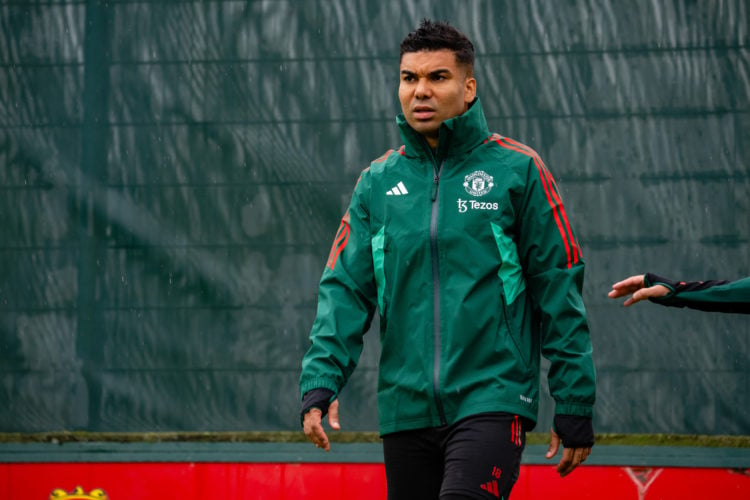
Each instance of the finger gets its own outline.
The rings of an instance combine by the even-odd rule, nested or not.
[[[581,464],[584,459],[585,449],[586,448],[576,448],[575,450],[574,448],[574,453],[573,466],[574,468]]]
[[[620,283],[616,283],[612,285],[611,290],[608,295],[618,294],[616,295],[621,295],[629,292],[633,287],[624,286],[621,281]]]
[[[550,441],[547,452],[546,452],[545,456],[548,460],[553,457],[557,454],[559,447],[561,441],[559,437],[554,431],[553,429],[550,429]]]
[[[571,473],[576,467],[577,463],[575,462],[576,458],[575,454],[576,448],[564,448],[562,457],[557,465],[557,473],[560,474],[560,477],[564,477]],[[580,454],[577,459],[580,460]]]
[[[322,413],[318,408],[312,408],[305,413],[303,417],[303,429],[306,436],[311,437],[313,428],[317,425],[320,425]]]
[[[631,298],[626,301],[625,305],[628,306],[647,299],[652,296],[659,296],[655,294],[654,286],[650,288],[641,289],[632,294]]]
[[[570,456],[570,461],[566,465],[562,471],[558,466],[558,471],[563,478],[572,472],[584,461],[584,457],[586,452],[586,448],[575,448],[571,450],[565,450],[566,452],[571,451]]]
[[[320,447],[325,451],[330,451],[330,442],[325,432],[321,425],[316,431],[316,446]]]
[[[338,430],[340,429],[339,416],[339,410],[338,412],[339,405],[338,400],[334,400],[330,405],[328,414],[329,424],[333,429]]]
[[[311,440],[316,446],[325,450],[326,451],[330,451],[330,443],[328,438],[321,424],[317,424],[319,425],[314,426],[311,433]]]
[[[647,299],[649,295],[648,289],[641,289],[633,294],[633,295],[630,299],[632,303],[636,303],[643,300]]]
[[[564,477],[571,472],[574,467],[573,465],[574,457],[574,450],[569,448],[564,448],[563,450],[562,457],[556,469],[560,476]]]
[[[613,299],[625,296],[636,292],[640,289],[637,287],[632,287],[630,288],[626,288],[615,290],[614,289],[608,293],[608,297]]]
[[[573,454],[573,459],[569,468],[568,474],[571,472],[581,464],[583,459],[584,449],[582,448],[575,448]]]
[[[643,281],[642,277],[638,276],[632,276],[624,280],[617,282],[612,285],[612,289],[620,291],[633,290],[643,287]]]
[[[613,299],[625,296],[636,292],[640,289],[638,288],[629,288],[625,289],[618,289],[616,290],[614,289],[608,293],[608,297]]]
[[[623,303],[626,307],[647,299],[653,295],[655,291],[653,290],[654,286],[650,288],[643,288],[633,293],[632,297],[631,297]]]
[[[303,430],[308,439],[317,447],[325,449],[327,451],[331,448],[326,434],[321,424],[322,413],[318,408],[313,408],[305,414],[303,424]]]

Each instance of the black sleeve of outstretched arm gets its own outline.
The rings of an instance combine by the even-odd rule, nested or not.
[[[670,293],[663,297],[649,298],[652,302],[666,306],[679,307],[686,307],[699,310],[715,312],[750,314],[750,277],[734,281],[720,280],[696,281],[676,281],[656,275],[652,273],[647,273],[644,278],[644,283],[646,287],[657,285],[662,285],[670,289]]]

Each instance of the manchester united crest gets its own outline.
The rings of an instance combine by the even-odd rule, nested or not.
[[[56,489],[51,492],[49,500],[109,500],[109,498],[105,492],[101,489],[94,489],[87,493],[78,485],[72,492],[68,492],[62,489]]]
[[[488,193],[494,185],[493,181],[493,177],[489,175],[485,172],[480,170],[465,176],[465,179],[463,184],[467,192],[473,196],[482,196]]]

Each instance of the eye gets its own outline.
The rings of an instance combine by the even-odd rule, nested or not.
[[[409,82],[414,81],[414,76],[409,74],[405,74],[403,75],[402,76],[402,81]]]

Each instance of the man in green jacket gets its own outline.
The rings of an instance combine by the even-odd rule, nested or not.
[[[617,298],[628,295],[632,295],[624,302],[624,306],[630,306],[642,300],[647,299],[658,304],[675,307],[683,307],[712,312],[737,313],[750,314],[750,276],[736,281],[720,280],[694,281],[676,281],[656,275],[652,273],[633,276],[612,285],[612,289],[607,296],[611,298]]]
[[[555,181],[537,153],[525,145],[489,131],[476,90],[473,44],[451,25],[426,20],[401,42],[399,97],[403,112],[397,119],[404,145],[383,155],[362,172],[336,236],[320,282],[318,308],[300,378],[303,431],[314,444],[328,451],[331,445],[320,421],[328,411],[330,427],[339,430],[337,397],[357,363],[375,309],[379,310],[381,351],[378,387],[378,416],[383,445],[389,499],[507,498],[518,476],[526,432],[535,426],[539,404],[540,354],[550,360],[549,387],[556,406],[548,458],[555,456],[561,441],[564,448],[558,471],[564,477],[588,457],[594,441],[592,419],[595,396],[595,375],[589,331],[581,293],[584,269],[581,251],[564,208]]]

